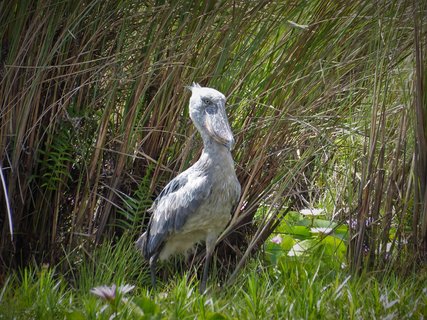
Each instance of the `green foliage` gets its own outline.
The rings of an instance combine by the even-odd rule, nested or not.
[[[62,316],[66,311],[72,295],[68,288],[67,290],[63,278],[56,279],[54,270],[44,267],[40,269],[36,268],[24,269],[22,272],[12,275],[4,288],[2,300],[0,304],[0,315],[9,318],[17,317],[22,318],[49,319],[56,319]],[[2,302],[7,298],[7,303]]]
[[[49,191],[54,191],[59,189],[61,185],[66,185],[71,176],[70,172],[70,168],[78,164],[74,157],[75,153],[74,147],[72,141],[72,137],[70,128],[67,125],[58,129],[58,132],[54,132],[54,136],[46,149],[42,148],[38,149],[40,153],[39,157],[39,165],[41,168],[40,187]]]
[[[265,252],[267,260],[275,267],[283,261],[287,261],[291,257],[295,259],[301,258],[302,259],[308,255],[314,256],[324,263],[328,264],[331,268],[341,268],[347,261],[347,250],[348,226],[343,224],[339,226],[336,222],[320,218],[308,217],[297,212],[288,212],[280,225],[276,229],[277,233],[270,237],[265,246]]]
[[[146,216],[147,209],[151,207],[152,201],[149,196],[150,180],[152,175],[153,167],[151,164],[147,170],[145,177],[141,181],[132,195],[121,194],[121,198],[123,202],[122,206],[118,209],[118,213],[119,217],[120,217],[116,223],[117,226],[125,230],[131,230],[136,228],[142,225],[144,220]]]
[[[71,281],[60,276],[51,268],[27,268],[23,272],[12,274],[1,291],[0,300],[0,318],[73,319],[173,319],[194,318],[215,320],[220,319],[282,319],[287,318],[310,319],[386,318],[417,319],[423,316],[427,310],[426,270],[407,278],[399,277],[391,273],[385,274],[379,279],[373,275],[366,274],[359,276],[349,275],[346,270],[332,269],[315,255],[306,255],[304,259],[284,256],[278,264],[265,266],[263,260],[256,258],[248,264],[236,280],[235,285],[220,288],[212,284],[207,295],[200,295],[197,282],[192,274],[176,275],[160,286],[159,291],[150,291],[126,265],[134,263],[128,259],[134,253],[131,241],[127,238],[118,242],[113,248],[108,244],[103,245],[92,258],[101,270],[88,273],[79,271]],[[105,299],[88,291],[95,286],[112,284],[135,284],[136,288],[122,292],[118,289],[112,293],[111,299]],[[110,272],[102,266],[110,259],[118,259],[113,265],[118,272]],[[147,276],[149,268],[140,268],[139,273]],[[113,257],[123,256],[121,260]]]
[[[67,261],[78,261],[70,269],[75,270],[72,274],[73,282],[84,292],[88,292],[91,288],[102,285],[109,285],[114,282],[118,285],[131,282],[132,283],[144,284],[149,284],[149,275],[145,272],[141,272],[141,267],[146,265],[138,252],[133,241],[134,236],[129,233],[124,233],[121,237],[114,242],[112,241],[106,243],[96,250],[93,255],[87,253],[80,257],[81,253],[77,252],[67,257]]]

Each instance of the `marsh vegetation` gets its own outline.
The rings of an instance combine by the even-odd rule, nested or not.
[[[281,318],[419,318],[426,315],[427,197],[427,2],[402,0],[341,2],[329,0],[291,1],[49,1],[11,0],[0,2],[0,159],[2,178],[0,197],[0,284],[0,313],[6,318],[106,318],[119,313],[122,318],[142,317],[138,309],[148,318]],[[177,260],[162,268],[163,283],[156,292],[150,292],[147,264],[136,254],[133,243],[148,221],[147,209],[168,181],[193,163],[200,153],[202,144],[188,116],[189,93],[183,88],[194,81],[217,89],[227,95],[227,112],[237,142],[233,154],[243,194],[232,221],[217,246],[215,269],[210,280],[211,296],[201,296],[195,291],[203,247],[189,261]],[[107,302],[89,292],[94,286],[135,285],[135,289]]]

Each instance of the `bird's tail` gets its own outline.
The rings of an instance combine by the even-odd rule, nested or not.
[[[147,249],[147,232],[144,232],[138,239],[135,243],[136,247],[140,250],[145,259],[149,260]]]

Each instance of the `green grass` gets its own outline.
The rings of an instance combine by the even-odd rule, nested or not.
[[[197,279],[193,272],[171,275],[167,281],[160,281],[159,288],[153,292],[149,286],[148,271],[141,258],[137,255],[129,238],[125,236],[114,246],[107,244],[100,247],[90,259],[84,258],[76,264],[74,273],[62,275],[52,267],[29,268],[9,276],[0,294],[0,319],[109,319],[116,312],[116,318],[127,319],[323,319],[420,319],[427,314],[427,272],[423,272],[404,278],[390,274],[378,276],[374,275],[351,276],[346,269],[331,269],[326,260],[318,255],[284,259],[276,266],[269,266],[261,254],[255,258],[245,267],[232,285],[220,288],[215,276],[211,276],[209,294],[199,295]],[[114,284],[131,284],[136,286],[133,290],[109,303],[89,292],[91,287]]]

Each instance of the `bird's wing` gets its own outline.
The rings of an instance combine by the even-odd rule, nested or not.
[[[241,195],[241,186],[239,182],[236,177],[236,179],[235,190],[233,202],[232,208],[232,212],[231,213],[233,214],[237,207],[238,206]]]
[[[206,176],[191,177],[184,172],[169,182],[156,199],[151,209],[152,213],[149,223],[146,236],[146,242],[145,255],[149,257],[156,253],[163,244],[167,236],[173,232],[181,229],[189,217],[196,212],[200,206],[209,195],[211,191],[211,185]]]

